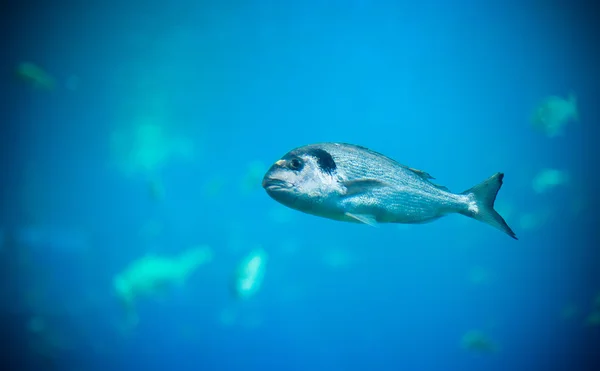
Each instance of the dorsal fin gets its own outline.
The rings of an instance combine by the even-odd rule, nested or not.
[[[436,184],[430,181],[436,179],[428,173],[424,171],[404,165],[378,152],[372,150],[366,147],[358,145],[343,143],[337,143],[335,144],[348,146],[365,151],[373,155],[379,156],[384,158],[394,164],[412,172],[416,175],[420,177],[427,182],[439,189],[447,192],[451,192],[447,187]]]
[[[430,182],[430,184],[434,185],[435,187],[439,189],[447,192],[451,192],[447,187],[440,185]]]
[[[408,167],[406,167],[406,168],[419,176],[423,179],[437,188],[444,191],[450,192],[450,191],[447,187],[433,183],[431,180],[436,179],[428,173],[414,168]]]
[[[428,173],[424,171],[417,169],[409,167],[405,167],[409,170],[420,176],[424,179],[428,180],[432,179],[436,179],[433,177]]]

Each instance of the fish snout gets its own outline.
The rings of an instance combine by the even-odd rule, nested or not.
[[[275,180],[275,179],[273,176],[273,171],[274,165],[264,176],[262,180],[262,186],[264,189],[268,189],[269,186],[272,185]]]
[[[272,188],[278,188],[284,186],[287,182],[284,181],[273,177],[272,178],[268,172],[265,176],[262,181],[262,187],[267,190],[271,189]]]
[[[282,159],[281,159],[277,161],[276,161],[266,173],[263,178],[262,181],[262,187],[266,189],[267,188],[271,185],[277,183],[282,183],[282,181],[274,176],[274,172],[275,173],[285,167],[286,163],[286,161]]]
[[[270,178],[269,178],[266,176],[265,176],[262,181],[262,187],[265,188],[269,185]]]
[[[272,172],[268,172],[264,177],[262,181],[262,187],[269,192],[276,191],[280,191],[288,189],[292,186],[288,181],[279,178],[270,174]]]

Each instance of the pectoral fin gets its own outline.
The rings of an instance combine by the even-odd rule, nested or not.
[[[358,221],[371,226],[375,227],[379,227],[379,226],[374,216],[367,214],[355,214],[347,212],[346,211],[345,215],[352,218],[356,219]]]
[[[374,179],[364,178],[366,179],[359,179],[343,182],[343,184],[346,188],[345,196],[348,196],[366,192],[371,190],[374,188],[388,187],[387,183]]]

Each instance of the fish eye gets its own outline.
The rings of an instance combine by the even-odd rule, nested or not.
[[[303,167],[303,163],[300,159],[296,158],[293,158],[289,163],[290,170],[291,169],[297,171],[301,169]]]

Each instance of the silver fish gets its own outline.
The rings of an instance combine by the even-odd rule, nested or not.
[[[427,173],[401,164],[381,154],[361,146],[342,143],[319,143],[293,149],[272,165],[263,178],[262,185],[270,197],[288,207],[305,213],[340,221],[365,223],[376,227],[379,223],[426,223],[452,213],[458,213],[488,224],[517,239],[515,234],[500,215],[493,208],[496,196],[502,185],[503,173],[497,173],[481,183],[461,193],[452,193],[445,187],[432,183],[433,177]]]

